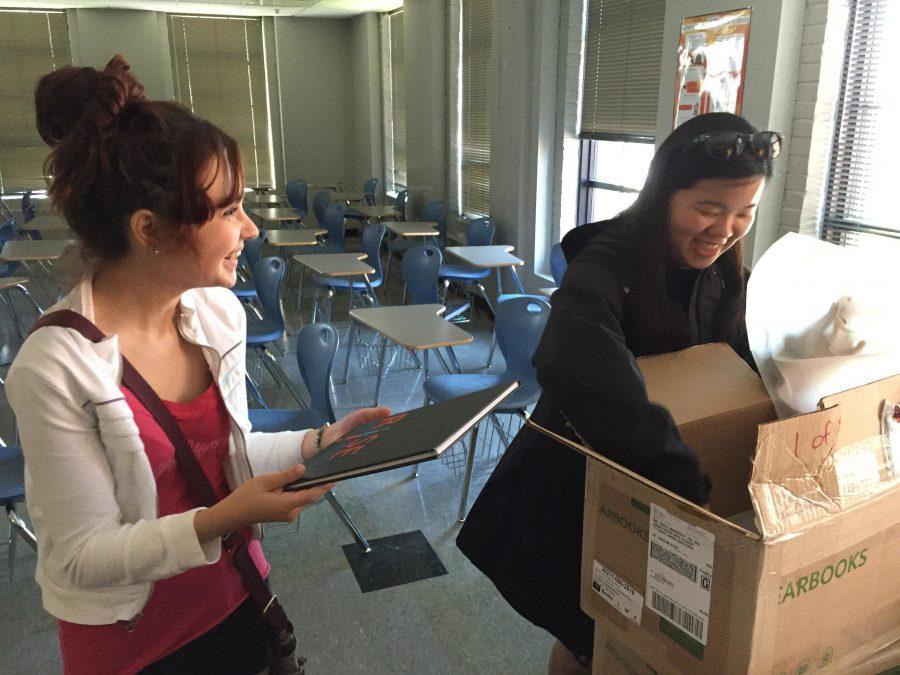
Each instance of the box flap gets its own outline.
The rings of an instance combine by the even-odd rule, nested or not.
[[[756,452],[749,486],[752,500],[762,534],[768,538],[799,530],[806,524],[837,511],[838,507],[833,498],[826,494],[818,478],[824,461],[837,447],[840,425],[840,410],[835,408],[802,415],[760,426]]]
[[[769,399],[761,380],[743,360],[726,344],[706,344],[671,353],[638,359],[638,364],[644,378],[650,400],[668,408],[678,427],[700,420],[747,407],[768,403]]]
[[[898,483],[890,462],[890,452],[880,428],[880,416],[885,396],[900,394],[900,377],[893,377],[824,398],[821,410],[760,426],[750,485],[751,496],[764,538],[769,539],[797,533],[823,518],[841,511]]]
[[[893,376],[823,398],[819,405],[820,409],[839,405],[846,409],[860,412],[843,418],[841,434],[843,443],[857,443],[871,437],[882,433],[881,424],[881,405],[875,405],[886,400],[900,403],[900,375]]]

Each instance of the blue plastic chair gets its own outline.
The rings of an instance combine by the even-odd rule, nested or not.
[[[21,211],[22,209],[24,223],[28,223],[36,217],[36,211],[37,203],[32,198],[32,191],[28,189],[22,197],[21,204]]]
[[[552,276],[557,287],[560,286],[567,267],[567,262],[561,244],[557,243],[552,246],[550,254],[550,267]]]
[[[345,203],[330,203],[325,209],[323,221],[320,221],[320,226],[324,228],[328,231],[328,238],[326,245],[329,252],[334,253],[344,252],[346,234],[344,226],[344,220],[347,207]]]
[[[461,283],[471,283],[489,277],[491,269],[479,268],[464,264],[450,263],[444,263],[441,267],[440,276],[446,280]],[[484,246],[492,243],[495,232],[495,223],[491,217],[483,217],[470,220],[467,225],[466,232],[466,244],[472,246]]]
[[[437,222],[438,226],[437,229],[439,233],[436,244],[442,250],[446,246],[447,238],[447,204],[442,201],[434,200],[427,203],[424,209],[421,220],[427,222]]]
[[[5,446],[0,440],[0,503],[4,507],[10,526],[9,537],[7,543],[7,562],[10,582],[12,582],[16,555],[16,535],[20,536],[33,550],[37,550],[37,541],[34,534],[16,513],[15,504],[25,501],[24,472],[24,460],[21,449],[17,447]]]
[[[286,195],[289,205],[297,211],[299,220],[302,222],[308,213],[307,198],[309,185],[305,180],[297,179],[288,182],[285,187]]]
[[[406,221],[406,208],[408,197],[408,190],[404,189],[404,190],[399,191],[395,199],[394,207],[400,214],[400,221]]]
[[[363,188],[362,203],[369,206],[376,206],[376,191],[378,183],[378,178],[371,178],[364,182]],[[366,219],[366,215],[351,207],[347,209],[346,218],[356,220],[362,224]]]
[[[426,400],[437,403],[506,382],[519,381],[521,386],[493,412],[490,418],[507,445],[509,441],[494,414],[515,414],[524,418],[526,408],[536,403],[541,393],[536,372],[532,364],[532,357],[539,344],[550,313],[550,305],[543,298],[520,296],[499,304],[496,310],[495,325],[498,343],[506,362],[506,369],[500,374],[448,374],[429,377],[424,384]],[[477,437],[477,424],[472,431],[468,447],[466,471],[459,509],[459,519],[464,520],[465,516]]]
[[[441,304],[441,299],[438,287],[439,272],[442,261],[442,255],[440,249],[436,246],[419,244],[409,249],[403,257],[402,270],[406,286],[406,292],[410,297],[410,304]]]
[[[256,352],[258,357],[276,381],[285,386],[302,408],[305,404],[268,346],[284,336],[285,326],[280,300],[281,287],[285,276],[286,263],[282,258],[274,256],[260,259],[253,269],[253,279],[256,285],[258,299],[262,308],[262,319],[248,320],[246,346]],[[247,383],[252,395],[262,406],[267,407],[261,395],[258,384],[251,379],[248,368]]]
[[[437,241],[433,242],[441,251],[445,247],[447,239],[447,207],[445,202],[434,200],[426,204],[421,218],[422,222],[436,222],[438,233]],[[392,261],[396,257],[403,257],[407,251],[420,244],[408,239],[397,238],[389,241],[388,246],[389,253],[385,276],[389,278]]]
[[[314,215],[319,226],[324,228],[325,211],[330,201],[330,193],[326,191],[321,191],[314,194],[312,205]]]
[[[336,420],[330,396],[331,375],[334,359],[339,343],[338,333],[331,325],[324,323],[312,323],[302,328],[297,338],[296,355],[301,377],[310,395],[310,406],[304,410],[270,409],[249,409],[249,417],[253,430],[265,432],[294,431],[317,428],[326,423],[333,424]],[[369,543],[347,514],[332,491],[328,491],[325,496],[364,554],[371,550]]]
[[[326,277],[317,274],[313,276],[312,281],[316,286],[316,294],[313,301],[313,311],[312,320],[314,324],[317,316],[319,289],[324,288],[328,289],[327,297],[330,311],[330,301],[336,291],[342,290],[351,292],[351,300],[348,309],[352,309],[354,305],[353,298],[360,296],[368,297],[369,287],[373,289],[379,287],[383,282],[382,266],[380,256],[380,247],[386,231],[386,226],[382,223],[368,224],[362,235],[362,249],[366,254],[366,261],[376,272],[369,276],[369,286],[364,281],[352,278]],[[377,297],[368,299],[371,304],[377,304]]]

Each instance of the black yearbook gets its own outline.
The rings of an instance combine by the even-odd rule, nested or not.
[[[348,435],[325,448],[305,463],[306,473],[303,478],[286,486],[285,490],[294,491],[349,478],[396,468],[435,459],[496,407],[520,385],[513,381],[442,402],[403,412],[360,426]]]

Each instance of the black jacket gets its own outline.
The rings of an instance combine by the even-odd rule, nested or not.
[[[669,412],[650,402],[635,358],[646,355],[648,339],[633,327],[630,294],[635,256],[639,254],[624,222],[620,219],[575,229],[562,243],[569,265],[559,290],[551,297],[552,310],[543,338],[533,360],[543,392],[532,416],[535,422],[574,440],[573,426],[589,444],[618,463],[699,504],[708,500],[709,486],[692,450],[682,442]],[[519,613],[554,634],[576,655],[591,655],[593,622],[580,610],[579,595],[585,464],[584,457],[525,426],[510,445],[476,501],[458,537],[458,546],[493,582]],[[678,315],[684,320],[685,347],[712,341],[712,323],[725,287],[716,264],[693,275],[693,287],[687,289],[685,306]],[[743,340],[733,346],[744,355],[750,354]]]

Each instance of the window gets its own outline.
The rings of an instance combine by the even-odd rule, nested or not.
[[[579,225],[613,217],[633,202],[642,186],[653,155],[665,10],[665,3],[658,0],[589,0],[586,36],[584,80],[580,136],[582,140],[578,219]]]
[[[626,140],[602,140],[586,139],[582,141],[582,175],[579,205],[579,224],[590,223],[613,218],[633,203],[644,182],[654,152],[653,137],[640,141],[631,136]]]
[[[492,8],[491,0],[460,0],[459,88],[457,155],[455,159],[458,213],[473,217],[490,215],[491,134],[491,119],[489,105],[491,89],[491,40]]]
[[[37,133],[33,100],[36,81],[42,76],[58,68],[71,63],[68,29],[65,12],[59,11],[0,10],[0,25],[3,29],[5,48],[0,64],[0,117],[4,121],[0,130],[0,193],[5,194],[45,188],[42,166],[50,150]]]
[[[900,114],[900,95],[893,79],[900,65],[900,41],[894,39],[900,29],[900,4],[894,0],[850,0],[846,48],[826,192],[821,237],[836,243],[858,245],[883,243],[886,237],[900,240],[900,220],[893,193],[896,188],[897,164],[900,142],[895,127]]]
[[[176,98],[197,115],[217,125],[236,140],[240,148],[247,186],[275,186],[274,147],[266,72],[265,43],[261,18],[168,15],[169,33]]]
[[[406,83],[404,57],[403,13],[402,9],[382,17],[382,82],[384,113],[385,173],[388,191],[398,191],[407,188],[406,131]]]

